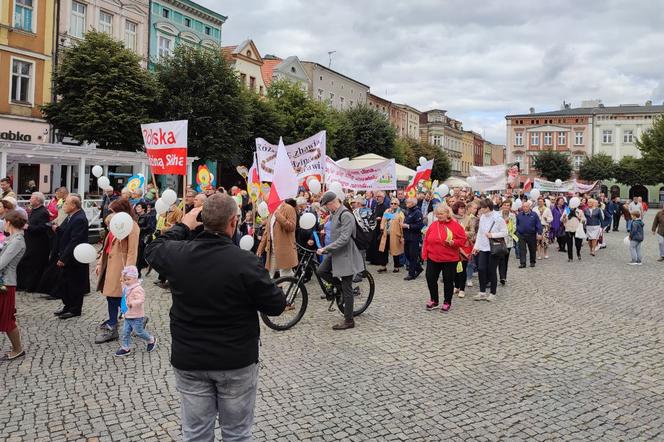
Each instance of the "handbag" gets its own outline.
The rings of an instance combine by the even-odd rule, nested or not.
[[[492,256],[499,257],[506,256],[509,252],[506,243],[505,238],[489,238],[490,252]],[[490,232],[495,224],[495,220],[490,227],[489,232]]]
[[[579,222],[579,224],[575,232],[575,238],[580,239],[586,239],[587,237],[586,232],[585,232],[583,223]]]

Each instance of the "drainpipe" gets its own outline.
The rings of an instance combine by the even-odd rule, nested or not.
[[[51,84],[51,102],[55,102],[57,99],[57,95],[55,91],[55,73],[57,69],[58,63],[59,34],[59,23],[61,3],[60,0],[55,0],[55,4],[54,33],[53,40],[52,61]],[[55,140],[54,130],[52,125],[49,126],[49,142],[54,144]]]
[[[148,13],[148,32],[147,36],[148,40],[147,62],[146,66],[149,71],[151,59],[151,52],[150,54],[151,44],[152,27],[151,12],[152,0],[149,0],[148,5],[149,8]]]

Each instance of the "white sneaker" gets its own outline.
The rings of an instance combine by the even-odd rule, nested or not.
[[[632,262],[628,263],[628,265],[637,265],[639,264],[635,262]]]
[[[543,258],[540,256],[538,256],[537,259],[540,260]]]
[[[460,290],[457,288],[454,289],[454,294],[458,294]]]
[[[465,296],[465,295],[464,291],[460,290],[459,290],[458,294],[457,294],[459,298],[464,298]]]
[[[487,297],[486,293],[482,292],[481,292],[476,295],[475,295],[473,299],[476,301],[483,301],[487,300]]]
[[[473,285],[472,281],[467,281],[466,284],[467,287],[473,287]]]
[[[635,265],[641,266],[642,264],[642,262],[639,262],[635,263]]]
[[[549,259],[549,257],[550,256],[546,255],[545,254],[544,259]]]
[[[492,294],[488,294],[486,298],[486,301],[491,302],[492,302],[496,299],[496,295]]]

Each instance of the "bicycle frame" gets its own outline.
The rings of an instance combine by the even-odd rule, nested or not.
[[[326,283],[320,276],[318,273],[319,264],[316,258],[316,252],[296,244],[298,249],[302,255],[295,273],[298,280],[298,284],[304,284],[304,279],[307,272],[310,268],[327,300],[331,302],[329,309],[330,311],[334,311],[333,306],[337,296],[341,296],[339,293],[327,288]]]

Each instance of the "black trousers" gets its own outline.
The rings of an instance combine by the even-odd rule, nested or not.
[[[613,230],[618,232],[620,220],[622,216],[622,212],[620,211],[618,211],[613,214]]]
[[[556,239],[560,250],[564,252],[566,250],[566,246],[567,242],[566,234],[563,234],[565,235],[559,236]]]
[[[507,254],[499,258],[498,259],[498,267],[499,279],[502,281],[507,280],[507,273],[508,269],[509,259],[511,255],[511,250],[512,248],[510,247]]]
[[[490,293],[495,295],[497,288],[497,266],[498,260],[492,255],[490,251],[480,251],[478,255],[478,273],[480,286],[479,288],[480,292],[486,293],[488,287],[490,289]]]
[[[84,295],[90,291],[89,274],[89,265],[71,265],[63,268],[58,289],[64,305],[62,310],[75,314],[80,315],[82,311],[83,301]]]
[[[444,302],[451,305],[453,297],[457,262],[435,262],[431,260],[427,260],[426,271],[426,278],[431,300],[438,303],[439,301],[438,277],[442,271],[443,279]]]
[[[419,274],[422,270],[422,266],[420,262],[420,245],[419,238],[415,240],[405,240],[404,249],[405,254],[409,264],[409,276],[414,277]]]
[[[526,246],[530,256],[530,263],[535,265],[536,261],[537,239],[535,234],[525,234],[523,235],[519,235],[520,261],[522,266],[526,264]]]
[[[468,261],[461,261],[462,265],[462,272],[456,272],[456,268],[455,271],[455,288],[461,290],[459,291],[464,291],[466,286],[467,270]]]
[[[344,305],[344,317],[347,322],[353,320],[353,300],[354,302],[352,284],[354,275],[343,276],[339,278],[335,278],[332,273],[332,260],[331,256],[326,256],[323,261],[319,266],[317,273],[326,282],[340,288],[343,297]]]
[[[583,245],[583,239],[575,238],[575,232],[567,232],[567,249],[568,259],[573,259],[573,243],[576,248],[577,257],[580,257],[580,252]]]

